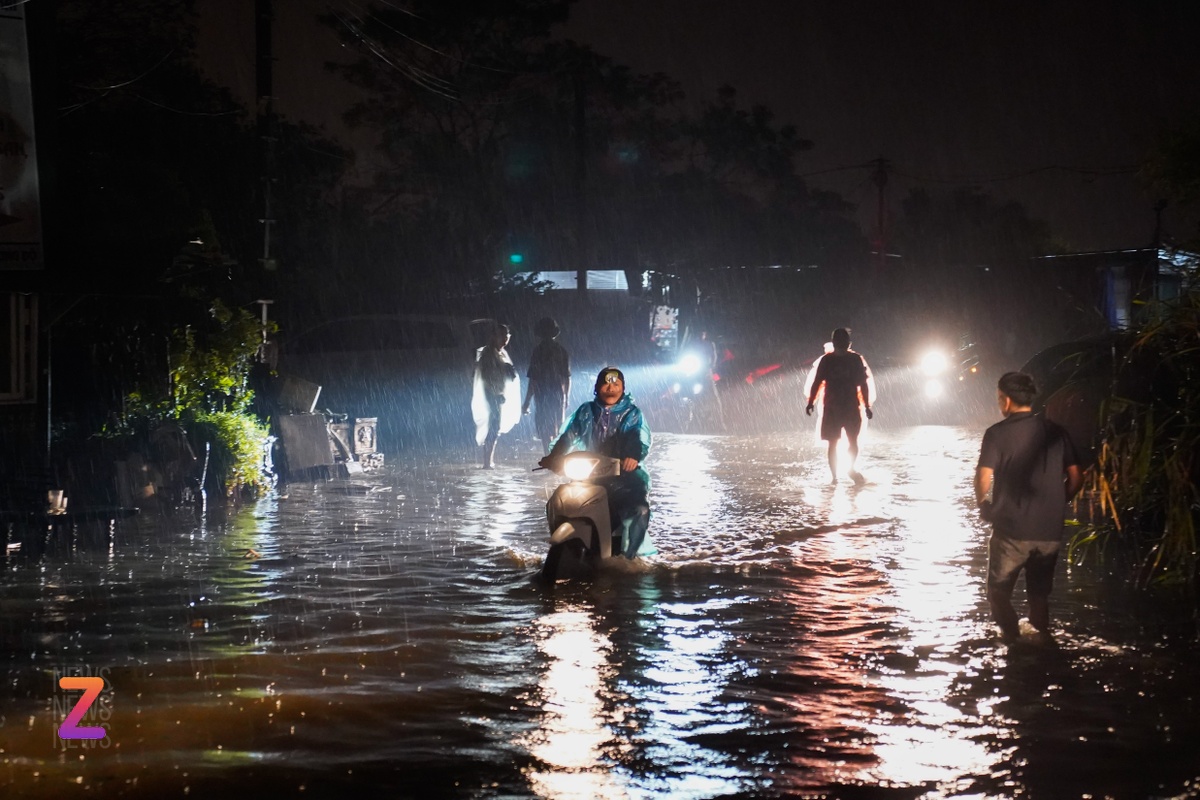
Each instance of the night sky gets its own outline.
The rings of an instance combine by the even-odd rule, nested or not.
[[[877,195],[866,163],[882,155],[893,163],[887,198],[893,210],[911,187],[942,189],[975,183],[1000,198],[1018,200],[1049,224],[1069,249],[1083,251],[1143,246],[1153,241],[1155,199],[1141,189],[1132,171],[1162,129],[1200,110],[1200,2],[947,2],[892,3],[857,0],[824,3],[764,0],[580,0],[562,33],[642,72],[664,72],[680,81],[693,104],[712,98],[720,85],[733,85],[744,104],[763,103],[815,144],[797,166],[813,185],[834,190],[859,207],[864,227],[873,225]],[[322,0],[277,2],[276,80],[279,111],[338,129],[336,118],[347,103],[346,89],[323,72],[321,62],[339,54],[332,33],[311,20],[332,3]],[[234,0],[207,0],[210,21],[201,40],[214,76],[248,99],[253,89],[253,4]],[[1191,232],[1169,212],[1164,231],[1182,236]]]
[[[990,2],[915,2],[742,0],[581,0],[566,34],[642,71],[663,71],[675,77],[699,100],[728,82],[746,102],[763,103],[815,144],[798,166],[809,177],[812,184],[833,189],[861,207],[864,223],[874,219],[876,194],[867,169],[838,169],[886,156],[896,169],[887,190],[893,205],[915,185],[935,189],[976,181],[994,195],[1019,200],[1050,225],[1072,250],[1093,250],[1148,245],[1153,238],[1155,198],[1146,195],[1128,169],[1143,157],[1162,127],[1200,110],[1200,2]]]

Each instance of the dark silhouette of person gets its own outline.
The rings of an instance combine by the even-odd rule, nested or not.
[[[704,362],[703,370],[705,381],[719,416],[723,420],[723,410],[721,404],[721,400],[717,385],[718,376],[718,368],[720,360],[718,348],[715,340],[710,337],[707,330],[701,330],[697,344],[701,357]]]
[[[570,362],[568,353],[558,340],[560,329],[554,318],[544,317],[536,323],[534,331],[539,340],[531,355],[527,373],[528,383],[522,409],[524,414],[529,414],[531,402],[536,401],[534,421],[538,438],[542,441],[545,453],[549,453],[563,426],[571,382]]]
[[[993,531],[989,539],[987,593],[992,615],[1006,641],[1014,641],[1020,634],[1019,620],[1010,600],[1018,577],[1024,569],[1030,622],[1044,640],[1050,640],[1048,601],[1063,533],[1067,502],[1077,493],[1083,482],[1077,454],[1065,429],[1032,412],[1032,403],[1038,392],[1033,377],[1023,372],[1008,372],[998,380],[997,400],[1003,419],[984,432],[974,483],[975,495],[983,519],[992,523]]]
[[[831,473],[831,483],[837,483],[838,469],[837,446],[843,430],[846,434],[850,461],[848,474],[855,483],[863,483],[864,477],[854,469],[859,450],[858,439],[862,426],[862,412],[869,419],[873,418],[870,391],[870,372],[865,359],[858,353],[850,349],[851,342],[849,328],[837,328],[831,335],[833,350],[823,355],[817,363],[806,405],[806,415],[812,415],[818,394],[823,391],[823,404],[820,428],[821,438],[828,443],[828,461]]]

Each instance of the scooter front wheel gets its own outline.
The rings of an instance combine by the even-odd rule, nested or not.
[[[541,573],[544,581],[551,584],[577,573],[584,567],[587,554],[586,549],[581,541],[577,539],[571,539],[560,544],[553,544],[547,554]]]

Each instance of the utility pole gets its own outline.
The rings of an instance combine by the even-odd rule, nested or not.
[[[276,179],[275,146],[277,139],[273,87],[273,15],[272,0],[255,0],[257,123],[258,131],[262,146],[262,162],[263,216],[260,220],[263,226],[263,248],[256,282],[261,293],[257,301],[261,310],[261,340],[258,351],[258,360],[274,369],[275,353],[268,339],[268,309],[275,301],[266,298],[273,294],[277,264],[271,253],[273,217],[272,206],[272,189]]]
[[[1168,206],[1168,201],[1165,199],[1159,199],[1154,206],[1155,214],[1155,224],[1153,236],[1153,247],[1156,251],[1160,249],[1162,245],[1163,216],[1165,211]]]
[[[886,228],[886,214],[884,198],[884,190],[888,182],[888,172],[890,168],[890,162],[882,156],[871,162],[874,166],[871,178],[877,189],[877,205],[876,238],[875,244],[877,253],[878,264],[881,269],[886,266],[886,247],[887,243]]]
[[[586,132],[586,88],[581,63],[573,72],[575,132],[576,155],[574,220],[577,270],[577,297],[586,302],[587,297],[588,247],[588,238],[585,230],[586,222],[587,141]]]
[[[263,249],[260,264],[263,273],[273,273],[277,265],[271,253],[273,217],[272,208],[272,191],[275,180],[275,163],[276,121],[273,103],[273,54],[272,41],[273,15],[272,0],[256,0],[255,6],[256,22],[256,64],[257,126],[262,145],[262,156],[263,172],[262,177],[264,208],[263,217],[259,220],[263,225]]]

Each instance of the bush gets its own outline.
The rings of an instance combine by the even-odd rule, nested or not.
[[[177,422],[186,432],[193,449],[202,460],[209,451],[208,483],[230,497],[245,493],[258,494],[270,488],[272,478],[264,469],[264,455],[269,442],[269,430],[250,410],[255,395],[249,386],[249,375],[255,364],[263,333],[261,322],[244,309],[230,310],[219,301],[213,301],[202,324],[186,324],[171,330],[168,357],[169,378],[164,392],[151,378],[125,395],[124,409],[114,424],[107,426],[102,435],[146,440],[154,429],[167,422]]]
[[[1181,584],[1194,588],[1200,572],[1196,532],[1200,501],[1200,288],[1193,287],[1177,301],[1156,305],[1149,320],[1137,332],[1120,365],[1113,385],[1138,386],[1140,397],[1110,395],[1103,410],[1103,434],[1095,467],[1089,471],[1085,485],[1098,519],[1082,527],[1070,544],[1074,556],[1089,550],[1126,553],[1131,576],[1139,586]]]

